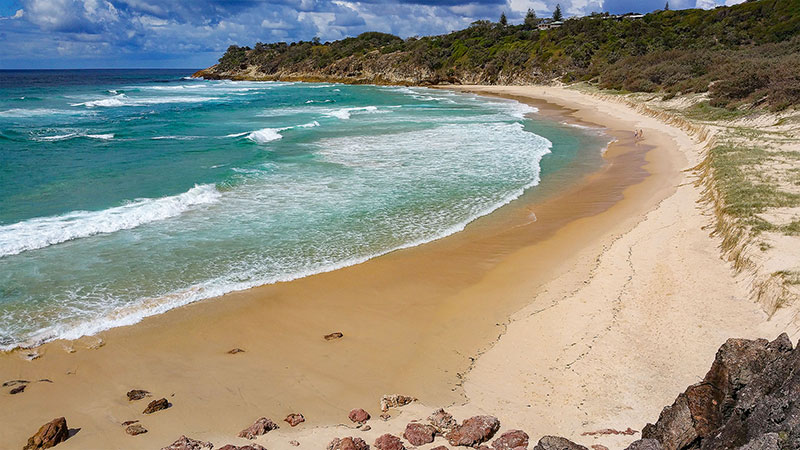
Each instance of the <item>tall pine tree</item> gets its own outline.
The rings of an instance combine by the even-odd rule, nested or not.
[[[563,20],[563,16],[561,11],[560,4],[557,4],[552,16],[553,20],[554,21],[561,21]]]

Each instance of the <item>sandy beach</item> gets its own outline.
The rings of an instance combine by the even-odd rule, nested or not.
[[[534,442],[544,434],[562,435],[582,444],[622,448],[639,435],[581,436],[602,428],[640,430],[687,385],[698,380],[708,368],[718,347],[729,337],[774,337],[785,330],[795,342],[798,330],[784,321],[769,318],[749,297],[749,287],[721,257],[717,241],[704,229],[709,223],[690,169],[702,159],[701,144],[683,131],[617,103],[558,87],[458,86],[462,90],[528,101],[551,119],[601,127],[613,138],[601,169],[557,189],[544,185],[452,236],[414,248],[397,251],[356,266],[203,301],[74,342],[55,341],[37,348],[0,354],[0,380],[36,380],[21,394],[0,393],[0,442],[3,448],[20,448],[42,423],[63,415],[76,433],[58,449],[151,449],[166,446],[181,435],[212,442],[217,446],[247,443],[235,435],[259,417],[266,416],[282,426],[255,441],[269,448],[322,449],[333,438],[357,434],[370,443],[383,432],[401,433],[406,424],[444,406],[459,420],[478,412],[497,415],[504,429],[525,429]],[[411,395],[419,401],[394,412],[388,421],[378,420],[380,396],[393,393]],[[371,431],[354,430],[346,412],[361,407],[372,413]],[[173,406],[152,415],[141,415],[148,400],[165,397]],[[121,422],[139,419],[149,432],[128,437]],[[149,390],[154,397],[130,403],[124,393],[133,388]],[[307,422],[293,428],[281,420],[289,413],[303,413]],[[342,331],[344,338],[326,342],[324,334]],[[644,140],[633,139],[634,129],[644,130]],[[445,443],[440,439],[422,449]],[[228,354],[235,347],[245,352]]]

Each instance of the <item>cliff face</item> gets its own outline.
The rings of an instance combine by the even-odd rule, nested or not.
[[[317,67],[309,60],[286,66],[280,65],[254,63],[249,59],[233,68],[226,68],[219,64],[196,72],[193,76],[208,79],[252,80],[261,81],[280,81],[339,82],[354,84],[403,85],[460,84],[505,84],[516,85],[534,82],[534,77],[525,73],[513,73],[507,74],[493,70],[492,66],[481,70],[455,70],[446,75],[438,73],[426,66],[410,62],[408,52],[396,52],[383,54],[377,50],[361,55],[351,55],[337,60],[323,67]]]

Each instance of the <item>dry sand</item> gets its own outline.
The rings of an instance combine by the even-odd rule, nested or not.
[[[696,143],[681,131],[617,105],[572,91],[549,87],[462,87],[490,94],[528,99],[554,117],[604,126],[619,141],[609,147],[606,166],[565,190],[541,189],[470,225],[465,231],[430,244],[396,252],[346,269],[246,291],[194,304],[77,342],[51,342],[36,350],[42,357],[28,362],[20,351],[0,356],[0,379],[53,380],[33,383],[21,394],[0,393],[0,448],[20,448],[40,424],[63,415],[78,432],[58,449],[157,449],[183,434],[217,444],[246,443],[234,435],[261,415],[279,421],[292,411],[305,414],[307,422],[293,429],[286,424],[256,441],[272,449],[292,448],[287,441],[297,439],[303,448],[322,448],[333,436],[363,435],[369,443],[386,430],[399,434],[409,420],[427,415],[434,407],[447,406],[460,420],[477,411],[498,415],[504,428],[523,428],[536,440],[544,434],[559,434],[587,444],[599,442],[614,449],[637,437],[580,437],[580,433],[600,428],[639,429],[680,391],[705,373],[718,346],[729,336],[774,338],[783,328],[748,301],[747,287],[735,279],[730,267],[720,259],[717,244],[702,228],[709,222],[696,202],[700,196],[685,170],[699,159]],[[364,406],[376,419],[380,395],[397,392],[420,398],[387,422],[373,419],[369,433],[343,427],[349,409]],[[141,414],[147,401],[127,402],[126,390],[144,388],[174,405],[149,417]],[[124,434],[121,421],[139,419],[150,432],[133,438]],[[645,141],[635,144],[630,130],[644,128]],[[323,334],[342,330],[344,339],[325,342]],[[226,354],[234,346],[246,352]]]

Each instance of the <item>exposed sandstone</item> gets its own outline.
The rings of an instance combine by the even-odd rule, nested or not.
[[[381,399],[380,403],[381,411],[386,412],[389,408],[400,407],[411,403],[417,399],[412,397],[398,394],[391,394],[389,395],[384,395]]]
[[[288,415],[287,416],[284,420],[285,421],[290,424],[290,426],[294,427],[299,424],[305,422],[305,419],[303,415],[299,413],[292,413]]]
[[[273,421],[265,417],[261,417],[255,421],[252,425],[239,432],[238,437],[249,439],[254,439],[258,436],[265,434],[268,432],[280,428]]]
[[[587,450],[589,449],[562,437],[552,436],[543,436],[532,450]]]
[[[436,430],[433,426],[420,423],[409,423],[406,427],[403,436],[411,445],[418,446],[433,442]]]
[[[351,421],[355,423],[363,423],[369,420],[370,416],[368,412],[361,408],[357,408],[350,411],[348,416]]]
[[[155,400],[149,403],[143,412],[143,414],[151,414],[168,408],[172,405],[168,402],[166,398],[160,398],[162,399]]]
[[[369,446],[363,439],[356,437],[346,437],[344,438],[334,438],[328,445],[326,449],[329,450],[369,450]]]
[[[35,434],[29,438],[27,443],[22,450],[30,450],[45,449],[53,447],[69,438],[69,431],[65,417],[59,417],[41,426]]]
[[[209,442],[200,441],[189,438],[183,435],[181,437],[167,447],[164,447],[160,450],[193,450],[212,449],[214,445]]]
[[[377,438],[373,445],[380,450],[405,450],[405,447],[400,439],[396,436],[387,433]]]
[[[475,416],[465,420],[461,424],[444,436],[452,446],[465,446],[474,447],[490,439],[500,427],[500,422],[495,416]]]
[[[128,391],[126,395],[127,395],[129,401],[133,401],[142,399],[150,395],[150,392],[149,392],[145,390],[138,389],[135,389]]]
[[[492,447],[497,450],[512,450],[520,448],[527,448],[529,441],[529,436],[523,430],[511,430],[504,433],[498,438],[493,441]]]
[[[126,427],[125,432],[131,436],[135,436],[140,434],[147,433],[148,430],[143,426],[140,424],[131,424]]]

